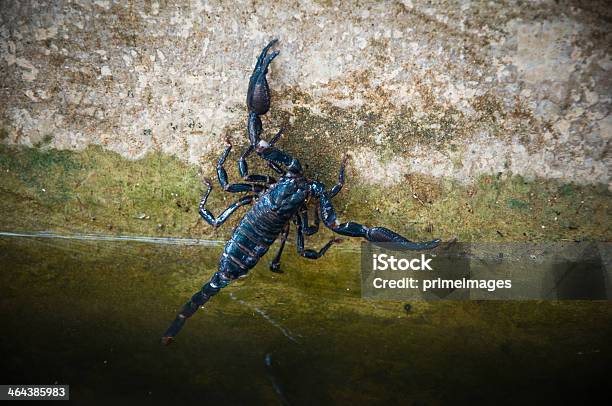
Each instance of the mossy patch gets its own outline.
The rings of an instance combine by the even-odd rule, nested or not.
[[[153,153],[138,161],[129,161],[112,152],[104,151],[99,147],[90,147],[82,152],[59,151],[54,149],[44,150],[31,148],[0,146],[0,169],[3,174],[0,184],[3,229],[64,229],[68,230],[157,235],[176,234],[187,235],[200,226],[197,220],[197,205],[202,191],[201,178],[197,167],[186,164],[171,156]],[[212,205],[218,206],[223,198],[217,195],[210,199]]]
[[[515,209],[526,209],[530,206],[525,202],[521,200],[512,198],[508,198],[510,199],[507,199],[507,203],[508,207]]]
[[[92,146],[81,152],[62,151],[1,145],[0,150],[0,210],[2,214],[0,228],[6,230],[65,230],[79,232],[89,232],[184,236],[199,238],[226,239],[241,216],[242,210],[216,231],[200,219],[196,209],[204,189],[201,180],[204,176],[215,179],[215,173],[202,173],[198,167],[162,153],[152,153],[137,161],[126,160],[117,154]],[[333,201],[341,220],[389,227],[418,241],[439,237],[448,240],[456,237],[463,241],[609,240],[610,193],[604,185],[593,186],[562,183],[550,180],[527,180],[519,176],[482,176],[472,185],[421,175],[409,175],[399,184],[390,187],[362,184],[352,176],[349,165],[345,187]],[[315,164],[308,167],[306,174],[332,184],[336,181],[339,162],[329,162],[322,166],[314,159]],[[240,196],[221,192],[216,186],[209,198],[208,207],[217,215]],[[226,167],[230,179],[238,179],[234,151]],[[330,237],[332,231],[322,228],[321,232],[310,239],[316,244]],[[251,169],[268,173],[261,163],[254,162]],[[298,149],[294,153],[301,158],[305,152]],[[213,162],[217,156],[205,157]]]

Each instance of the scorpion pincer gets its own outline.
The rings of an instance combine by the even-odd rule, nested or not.
[[[199,205],[199,215],[213,227],[219,227],[240,207],[253,204],[236,227],[221,256],[217,271],[212,277],[182,308],[163,336],[162,342],[169,345],[189,318],[213,296],[235,279],[245,276],[266,253],[275,240],[280,236],[280,248],[270,265],[270,271],[280,272],[280,261],[292,220],[296,226],[298,254],[309,259],[317,259],[323,256],[333,244],[338,243],[340,239],[330,239],[320,250],[304,249],[304,235],[308,236],[318,232],[320,220],[335,233],[351,237],[362,237],[373,243],[391,243],[398,248],[412,250],[423,250],[435,248],[440,243],[439,239],[421,243],[413,242],[385,227],[368,227],[355,222],[339,222],[331,200],[342,190],[345,178],[346,157],[342,160],[337,183],[329,190],[323,183],[304,177],[301,162],[274,145],[282,133],[282,128],[269,143],[261,139],[263,128],[260,116],[266,114],[270,107],[270,92],[266,77],[269,65],[280,51],[268,52],[278,40],[273,40],[261,51],[250,79],[247,95],[248,119],[247,126],[249,145],[238,160],[238,169],[243,181],[239,183],[229,183],[224,164],[232,148],[229,142],[217,163],[216,169],[219,183],[224,191],[232,193],[251,192],[232,204],[216,218],[205,206],[212,188],[211,181],[205,180],[207,189]],[[247,157],[254,152],[268,163],[269,167],[280,175],[278,180],[266,175],[248,173]],[[315,212],[314,223],[309,225],[307,204],[310,199],[318,203],[319,211]]]

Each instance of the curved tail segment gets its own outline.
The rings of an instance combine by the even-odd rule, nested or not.
[[[161,339],[162,344],[167,345],[171,344],[174,340],[175,337],[183,327],[187,319],[193,315],[197,310],[210,300],[210,298],[218,293],[220,289],[228,285],[233,278],[225,272],[218,271],[214,274],[210,281],[203,286],[201,290],[194,294],[188,302],[184,304],[174,320],[170,325],[163,335]]]

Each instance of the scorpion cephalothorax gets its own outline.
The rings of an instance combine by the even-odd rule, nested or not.
[[[169,344],[184,325],[187,318],[191,316],[213,296],[235,279],[245,276],[258,262],[277,238],[281,237],[279,250],[270,264],[270,271],[280,272],[280,260],[292,221],[296,226],[297,251],[302,257],[318,260],[338,239],[330,239],[320,250],[304,249],[304,235],[308,236],[318,232],[320,220],[335,233],[351,237],[362,237],[374,243],[392,243],[403,249],[416,250],[430,249],[438,246],[440,239],[417,244],[384,227],[369,227],[353,222],[340,222],[331,201],[340,191],[344,183],[346,156],[342,162],[337,183],[329,190],[323,183],[303,177],[300,161],[274,145],[281,135],[282,129],[268,142],[261,139],[263,128],[260,116],[266,114],[270,107],[270,93],[266,77],[268,66],[280,51],[275,51],[268,55],[268,51],[278,40],[272,40],[261,52],[249,81],[247,96],[248,118],[247,126],[249,145],[238,160],[238,167],[243,183],[229,183],[224,164],[232,148],[229,141],[217,164],[218,181],[223,190],[231,193],[252,192],[231,205],[216,218],[205,206],[212,187],[211,181],[205,180],[207,190],[199,204],[199,213],[204,220],[214,227],[220,226],[240,207],[250,204],[254,204],[244,216],[226,244],[216,273],[183,307],[162,338],[162,343]],[[266,161],[270,167],[280,175],[278,181],[269,175],[248,174],[247,157],[254,152]],[[307,202],[315,200],[319,208],[314,217],[314,223],[309,225]]]

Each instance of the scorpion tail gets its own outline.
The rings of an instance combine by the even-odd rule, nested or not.
[[[192,297],[183,307],[174,320],[163,335],[161,340],[162,344],[167,345],[171,344],[173,342],[174,338],[180,331],[183,327],[188,317],[190,317],[213,296],[219,292],[220,288],[215,286],[212,281],[205,284],[201,290],[192,296]]]

